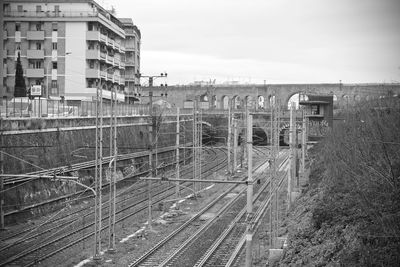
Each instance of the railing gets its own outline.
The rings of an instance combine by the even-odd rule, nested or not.
[[[98,12],[88,11],[58,11],[59,12],[53,11],[44,11],[40,12],[30,11],[25,11],[21,12],[15,11],[6,11],[8,12],[4,12],[4,17],[94,17],[98,16]]]
[[[10,101],[3,100],[3,104],[0,108],[0,117],[5,118],[32,117],[30,118],[51,117],[96,117],[96,102],[88,102],[82,101],[80,105],[77,106],[67,105],[66,101],[39,99],[29,100],[26,98],[16,99],[8,100]],[[137,104],[117,103],[116,115],[121,116],[147,116],[149,113],[149,106],[146,104]],[[108,117],[111,113],[111,107],[109,103],[103,103],[103,115]]]

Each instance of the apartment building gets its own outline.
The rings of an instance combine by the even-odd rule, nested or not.
[[[4,48],[3,52],[4,60],[3,80],[4,88],[3,96],[9,98],[13,96],[15,77],[15,67],[18,54],[20,55],[27,86],[36,85],[42,85],[42,96],[55,99],[63,98],[71,102],[90,101],[96,96],[97,88],[101,88],[103,98],[110,99],[112,89],[117,89],[117,100],[126,101],[130,99],[130,95],[138,94],[135,85],[139,83],[131,71],[126,75],[126,44],[130,45],[131,39],[135,40],[134,52],[135,56],[133,60],[128,52],[129,66],[129,72],[133,68],[138,74],[139,68],[140,32],[130,19],[130,26],[121,22],[112,12],[108,11],[92,0],[76,0],[66,1],[52,0],[48,1],[12,0],[3,0],[4,28],[3,40]]]
[[[131,103],[135,101],[139,101],[141,93],[140,86],[140,46],[141,34],[139,29],[134,24],[131,18],[118,18],[122,23],[124,31],[126,36],[125,41],[125,88],[126,100]]]

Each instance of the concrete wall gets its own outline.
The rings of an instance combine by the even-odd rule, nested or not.
[[[70,168],[75,164],[95,160],[95,118],[74,118],[56,119],[46,118],[34,120],[20,118],[22,119],[1,119],[0,123],[2,150],[7,153],[4,157],[4,173],[14,174],[38,171],[42,168],[47,169],[53,168],[62,169],[66,175],[71,174]],[[7,206],[6,213],[20,209],[31,204],[37,203],[75,192],[83,188],[70,183],[53,181],[49,180],[37,179],[18,187],[12,184],[6,185],[5,205]],[[147,151],[149,143],[148,122],[147,117],[118,117],[117,142],[118,151],[119,155]],[[165,117],[160,129],[160,137],[158,141],[158,149],[175,145],[175,134],[176,126],[174,117]],[[119,162],[117,167],[120,178],[127,175],[132,170],[146,169],[148,165],[148,158],[146,154],[136,159]],[[94,167],[72,173],[76,176],[80,176],[79,181],[90,186],[94,179]],[[107,158],[110,154],[108,149],[110,141],[108,124],[110,119],[105,118],[103,133],[103,156]],[[169,163],[174,160],[175,150],[158,154],[158,161]],[[191,121],[187,120],[183,128],[187,131],[186,137],[181,136],[181,142],[191,142]],[[189,148],[185,152],[190,153]]]

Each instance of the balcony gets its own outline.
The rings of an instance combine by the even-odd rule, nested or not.
[[[44,31],[28,31],[27,34],[27,40],[44,40]]]
[[[27,58],[30,59],[44,59],[44,50],[27,50]]]
[[[27,78],[43,78],[44,76],[44,69],[42,68],[40,69],[26,69],[26,74]]]
[[[118,84],[123,85],[125,84],[125,79],[121,77],[120,79],[120,83]]]
[[[116,50],[120,50],[121,45],[119,43],[115,42],[114,45]]]
[[[118,75],[114,75],[113,77],[113,81],[114,83],[118,83],[119,85],[120,80],[120,76]]]
[[[119,65],[120,67],[120,68],[124,69],[125,67],[125,62],[121,61]]]
[[[97,69],[86,69],[86,78],[100,78],[100,71]]]
[[[134,45],[129,44],[125,46],[125,50],[128,51],[135,51],[135,49]]]
[[[108,46],[112,46],[113,48],[114,44],[114,41],[112,39],[108,38],[107,40],[107,44]]]
[[[100,57],[100,51],[98,50],[86,50],[86,59],[99,59]]]
[[[107,36],[102,34],[100,34],[100,41],[106,43],[107,41]]]
[[[107,55],[106,58],[106,62],[110,64],[113,64],[114,61],[114,57],[109,55]]]
[[[121,45],[119,49],[120,54],[121,53],[125,53],[126,50],[124,46]]]
[[[107,79],[107,72],[105,71],[100,71],[100,77],[104,79]]]
[[[114,58],[114,65],[115,65],[119,67],[120,63],[120,59],[118,58]]]
[[[111,81],[113,80],[113,74],[107,73],[107,79]]]
[[[106,60],[107,56],[106,53],[102,52],[100,52],[100,60]]]
[[[96,31],[87,31],[86,34],[86,40],[91,41],[99,41],[100,39],[100,32]]]
[[[133,76],[129,76],[129,78],[126,74],[125,78],[125,82],[135,82],[135,78]]]

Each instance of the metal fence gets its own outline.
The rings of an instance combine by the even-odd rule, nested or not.
[[[96,102],[89,102],[81,101],[79,105],[68,105],[65,101],[42,99],[38,99],[30,100],[26,98],[16,99],[15,98],[11,100],[3,100],[3,103],[0,107],[0,117],[5,118],[30,117],[92,117],[96,116]],[[146,104],[134,104],[118,103],[116,110],[116,114],[119,116],[140,116],[149,114],[149,106]],[[103,103],[103,116],[107,116],[111,114],[111,107],[110,103]]]

